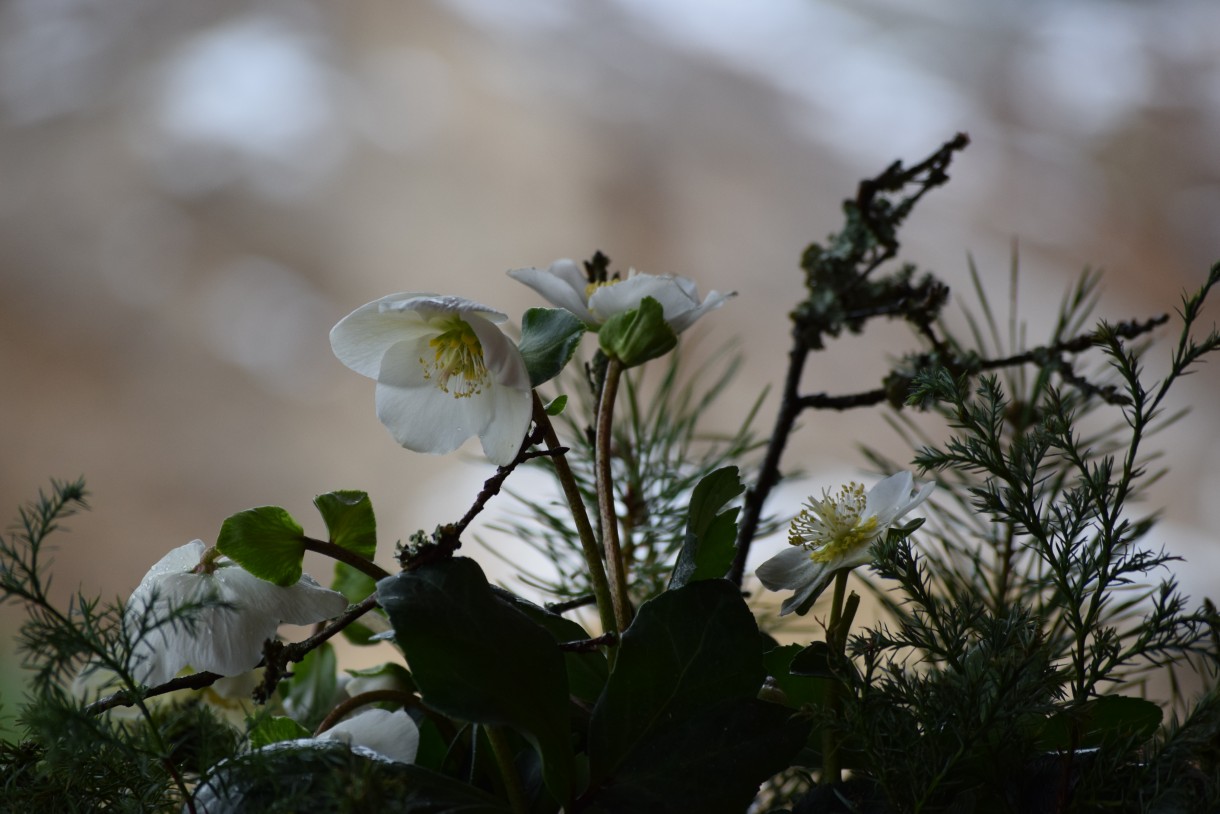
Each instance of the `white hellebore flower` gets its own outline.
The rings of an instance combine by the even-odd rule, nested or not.
[[[875,485],[866,495],[863,486],[853,482],[841,488],[835,497],[827,489],[820,500],[810,499],[792,523],[789,536],[791,546],[760,565],[755,572],[765,587],[773,591],[794,590],[795,594],[782,603],[781,616],[792,612],[805,613],[838,571],[870,563],[869,547],[897,521],[924,501],[936,485],[930,482],[916,488],[910,473],[903,471],[886,478]]]
[[[402,763],[412,763],[415,759],[419,743],[419,729],[412,719],[404,710],[390,711],[370,707],[340,722],[316,737],[315,740],[330,740],[339,741],[354,747],[364,747],[387,759]]]
[[[638,308],[644,297],[652,297],[661,304],[664,318],[676,335],[680,334],[705,313],[719,307],[736,293],[722,294],[713,290],[701,302],[696,285],[691,279],[674,275],[650,275],[630,270],[626,278],[591,285],[575,260],[559,259],[547,269],[525,268],[508,271],[510,276],[532,288],[553,304],[569,311],[590,326],[599,326],[612,316]]]
[[[128,601],[124,621],[133,636],[148,626],[133,648],[133,675],[145,685],[154,686],[169,680],[185,667],[231,677],[251,670],[261,661],[264,641],[274,637],[281,622],[306,626],[336,616],[348,606],[344,595],[324,588],[306,574],[294,585],[282,587],[258,578],[197,539],[168,553],[149,570]],[[208,605],[178,615],[178,609],[203,603]]]
[[[415,451],[442,454],[454,451],[469,437],[478,434],[487,458],[500,466],[513,460],[525,436],[533,409],[529,376],[518,348],[495,324],[507,320],[506,315],[461,297],[399,292],[360,307],[336,324],[329,335],[334,353],[347,367],[376,380],[376,414],[400,445]]]

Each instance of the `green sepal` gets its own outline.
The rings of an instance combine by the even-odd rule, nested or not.
[[[738,507],[720,510],[744,491],[737,466],[727,466],[708,474],[696,486],[692,494],[685,534],[669,585],[671,589],[696,581],[723,578],[730,568],[735,554]]]
[[[670,325],[664,320],[662,305],[653,297],[644,297],[638,308],[612,316],[599,329],[598,336],[601,349],[608,357],[616,359],[625,367],[630,368],[663,355],[673,349],[677,343],[677,336]]]
[[[341,490],[319,495],[313,501],[323,518],[328,530],[330,542],[370,560],[374,559],[376,551],[376,522],[371,502],[366,492],[351,490]]]
[[[302,561],[305,549],[303,529],[283,508],[271,506],[263,506],[236,513],[225,520],[217,538],[217,549],[255,576],[281,586],[290,586],[299,581],[302,575]]]
[[[529,374],[532,387],[537,387],[555,377],[571,359],[586,328],[582,321],[565,309],[553,308],[531,308],[526,311],[522,319],[522,336],[519,348]]]

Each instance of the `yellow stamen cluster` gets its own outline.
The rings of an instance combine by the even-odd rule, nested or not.
[[[469,324],[457,316],[446,319],[444,329],[429,341],[429,347],[436,351],[431,361],[422,357],[418,360],[423,367],[425,379],[431,380],[435,377],[436,387],[455,398],[465,398],[479,394],[488,383],[489,379],[480,341]]]
[[[586,301],[592,296],[594,292],[601,288],[616,284],[622,281],[622,279],[617,277],[603,281],[590,283],[586,285],[585,292]]]
[[[860,520],[868,502],[863,485],[853,482],[842,487],[837,496],[831,496],[830,491],[825,489],[820,500],[810,499],[792,522],[788,543],[804,547],[811,552],[810,558],[817,562],[828,563],[842,558],[862,545],[868,544],[876,535],[877,517]]]

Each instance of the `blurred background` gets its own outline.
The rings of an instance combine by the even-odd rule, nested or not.
[[[1018,300],[1033,342],[1045,334],[1062,292],[1086,266],[1106,269],[1100,315],[1122,320],[1170,311],[1220,255],[1220,5],[1210,0],[972,3],[965,0],[768,0],[608,0],[592,4],[547,0],[416,0],[410,3],[217,0],[6,0],[0,11],[0,506],[7,517],[51,477],[87,476],[93,508],[57,539],[56,589],[125,597],[155,560],[194,537],[212,543],[225,516],[254,505],[279,504],[320,533],[311,497],[339,487],[368,490],[378,513],[387,565],[396,539],[459,518],[492,468],[475,453],[435,459],[398,449],[373,414],[373,385],[332,358],[327,331],[354,307],[393,291],[442,291],[486,302],[517,318],[540,299],[503,272],[604,250],[617,268],[688,275],[706,290],[739,290],[738,299],[703,320],[684,343],[708,355],[736,336],[748,363],[708,426],[729,430],[760,391],[782,375],[788,343],[786,314],[801,294],[800,251],[838,228],[840,201],[895,159],[916,162],[961,130],[973,144],[953,165],[951,183],[925,199],[905,229],[903,256],[947,280],[960,300],[973,301],[966,269],[972,256],[1000,313],[1006,312],[1014,243],[1022,266]],[[1192,562],[1182,575],[1193,597],[1220,589],[1220,374],[1213,368],[1183,381],[1174,402],[1195,412],[1159,439],[1173,468],[1153,492],[1166,512],[1160,540]],[[790,515],[802,495],[860,473],[859,441],[904,455],[878,412],[809,417],[786,460],[810,478],[782,493],[775,512]],[[905,330],[878,330],[813,359],[807,388],[845,393],[875,386],[889,354],[908,348]],[[0,606],[0,657],[9,667],[18,608]],[[509,570],[472,546],[472,552],[507,580]],[[776,403],[769,399],[756,429],[765,435]],[[778,539],[755,550],[755,562],[779,548]]]

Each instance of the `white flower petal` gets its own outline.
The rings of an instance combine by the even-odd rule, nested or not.
[[[801,547],[789,547],[763,563],[756,570],[756,575],[769,591],[794,590],[794,594],[782,603],[780,616],[795,612],[804,613],[811,602],[824,588],[838,568],[814,561],[810,557],[810,553]]]
[[[418,750],[419,738],[418,728],[407,712],[400,710],[394,712],[373,708],[363,711],[337,724],[318,736],[317,740],[331,740],[343,742],[351,746],[361,746],[369,749],[388,759],[403,763],[413,763]]]
[[[569,259],[556,260],[547,270],[535,268],[525,268],[510,270],[508,275],[532,288],[553,304],[567,310],[588,324],[597,323],[587,306],[587,280],[575,262]]]
[[[510,463],[515,457],[527,433],[532,416],[532,397],[528,389],[496,388],[491,395],[492,401],[491,412],[494,416],[478,434],[486,457],[492,462],[500,466]]]
[[[377,378],[383,356],[388,348],[399,342],[420,338],[431,330],[425,319],[416,313],[393,310],[392,306],[402,301],[409,301],[428,296],[414,293],[397,293],[359,307],[334,326],[330,333],[331,347],[337,358],[354,371],[370,378]]]
[[[224,586],[223,596],[243,611],[276,620],[276,627],[280,623],[304,625],[335,617],[345,610],[348,603],[342,594],[322,587],[309,574],[303,574],[297,583],[285,587],[260,579],[237,565],[225,560],[226,565],[216,570],[212,576]]]
[[[663,310],[663,315],[667,322],[684,313],[698,307],[698,300],[680,286],[671,275],[659,276],[640,274],[618,282],[598,287],[589,298],[589,309],[601,322],[613,316],[637,308],[645,297],[651,297],[659,302]]]
[[[417,351],[410,343],[398,343],[385,354],[375,396],[377,415],[399,444],[414,451],[436,454],[444,454],[454,451],[469,437],[482,433],[494,419],[494,402],[481,396],[458,398],[443,391],[427,379]]]
[[[188,666],[198,670],[233,676],[253,669],[261,659],[264,640],[274,637],[280,623],[310,624],[335,616],[348,605],[343,595],[323,588],[305,574],[294,586],[282,587],[260,580],[234,564],[221,559],[213,573],[194,573],[207,547],[199,540],[171,551],[148,572],[129,600],[124,620],[131,635],[138,637],[133,647],[132,674],[149,687],[166,682]],[[204,603],[217,603],[185,613],[181,609]]]
[[[717,291],[712,291],[698,307],[677,315],[672,319],[668,320],[675,333],[680,333],[684,331],[699,318],[709,311],[717,309],[732,297],[737,295],[735,291],[727,294],[722,294]]]
[[[482,350],[484,364],[495,382],[506,387],[527,392],[531,389],[529,375],[524,360],[516,346],[498,327],[488,321],[477,316],[467,316],[466,321],[479,340]]]

